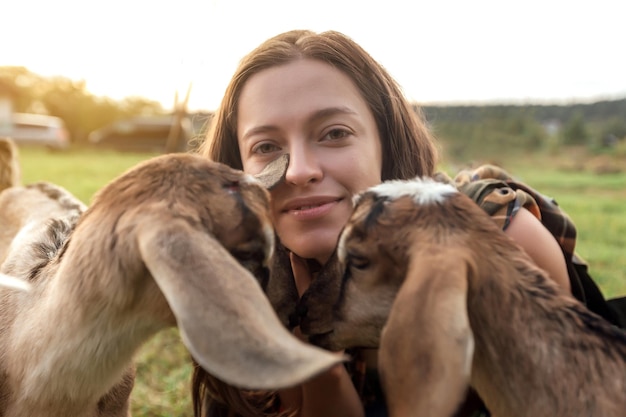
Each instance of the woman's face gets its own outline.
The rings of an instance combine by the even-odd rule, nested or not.
[[[287,64],[266,69],[252,76],[246,83],[241,93],[238,110],[237,134],[244,171],[254,174],[259,172],[271,161],[286,152],[291,156],[285,179],[271,191],[273,220],[280,239],[289,249],[304,258],[313,258],[322,263],[326,261],[336,246],[338,235],[352,211],[352,195],[381,181],[382,158],[381,143],[374,117],[358,90],[348,76],[323,61],[301,59]]]

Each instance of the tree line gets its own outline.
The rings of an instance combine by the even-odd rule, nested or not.
[[[122,100],[114,100],[110,98],[94,95],[87,90],[85,81],[76,81],[62,76],[44,77],[29,71],[24,67],[0,67],[0,91],[6,91],[12,98],[14,112],[41,113],[59,117],[63,119],[74,143],[83,143],[90,132],[112,122],[129,117],[141,115],[160,115],[167,113],[159,102],[141,97],[129,97]]]
[[[604,100],[591,103],[502,105],[455,105],[421,106],[421,111],[434,132],[451,155],[463,158],[472,157],[473,152],[483,154],[491,150],[496,153],[506,150],[531,150],[566,145],[583,145],[595,148],[611,146],[616,143],[626,141],[626,99]],[[129,117],[143,115],[162,115],[168,113],[159,102],[140,97],[130,97],[120,100],[94,95],[87,90],[85,82],[72,80],[64,77],[44,77],[31,72],[24,67],[0,67],[0,91],[8,91],[13,97],[14,111],[42,113],[60,117],[64,120],[74,143],[83,143],[90,132],[112,122]]]
[[[446,145],[447,149],[453,156],[466,157],[491,151],[497,153],[507,150],[534,150],[564,146],[586,146],[594,150],[613,147],[626,141],[626,98],[621,99],[605,100],[589,103],[554,104],[490,105],[459,105],[421,106],[422,112],[436,135]]]

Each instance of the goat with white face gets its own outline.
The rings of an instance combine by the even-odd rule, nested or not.
[[[470,385],[476,390],[494,416],[573,417],[621,417],[626,411],[626,333],[586,309],[583,305],[560,289],[474,202],[451,186],[428,180],[394,181],[374,187],[358,197],[354,212],[340,236],[337,253],[303,296],[299,309],[302,315],[301,328],[315,344],[334,350],[353,347],[379,347],[379,371],[391,416],[452,416]]]
[[[341,357],[300,342],[281,325],[255,277],[242,264],[258,272],[271,257],[274,236],[268,213],[268,193],[258,181],[240,172],[194,155],[172,154],[140,163],[100,190],[82,216],[70,211],[24,233],[18,231],[8,248],[0,273],[27,281],[31,288],[28,292],[0,288],[0,416],[53,415],[82,416],[127,415],[132,376],[131,359],[136,350],[156,332],[170,326],[179,326],[183,341],[196,361],[211,374],[235,386],[257,389],[277,389],[297,384],[341,362]],[[14,187],[0,193],[10,207],[22,207],[24,218],[30,217],[35,189]],[[116,410],[103,414],[103,403]],[[0,209],[2,223],[9,220]],[[50,197],[40,192],[40,202]]]

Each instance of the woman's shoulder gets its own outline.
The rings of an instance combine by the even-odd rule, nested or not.
[[[524,208],[531,212],[537,219],[542,220],[541,211],[534,195],[523,188],[503,169],[492,165],[484,165],[472,170],[463,170],[456,174],[452,182],[458,190],[468,196],[488,214],[492,217],[502,230],[508,227],[512,219],[516,216],[520,209]]]
[[[600,289],[589,274],[587,262],[576,252],[577,229],[572,219],[554,199],[538,191],[528,184],[515,178],[502,168],[491,165],[483,165],[474,169],[462,170],[456,174],[452,181],[459,190],[471,198],[492,217],[492,218],[503,230],[507,228],[514,216],[519,213],[521,208],[525,208],[533,214],[558,242],[566,261],[572,294],[590,309],[616,325],[626,326],[626,301],[622,299],[613,300],[610,307]]]

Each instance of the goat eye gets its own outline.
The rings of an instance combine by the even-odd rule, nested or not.
[[[364,256],[353,254],[348,254],[348,265],[356,269],[361,269],[359,270],[365,269],[370,266],[370,262],[369,259]]]
[[[232,249],[231,253],[237,260],[241,262],[262,261],[263,259],[263,253],[256,251],[245,250],[237,249]]]
[[[227,190],[230,193],[235,193],[239,192],[239,181],[231,181],[223,185],[223,188]]]

